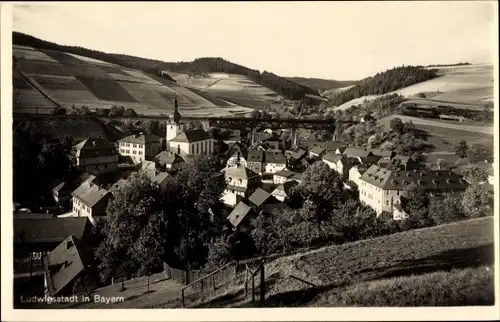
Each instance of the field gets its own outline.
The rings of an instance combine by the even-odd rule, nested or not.
[[[232,105],[216,98],[205,92],[196,92],[178,84],[165,80],[154,75],[148,75],[142,72],[89,58],[51,50],[39,49],[13,45],[13,57],[17,59],[13,77],[14,85],[14,111],[31,112],[50,114],[55,105],[45,97],[68,109],[72,107],[86,106],[92,110],[99,108],[110,108],[114,105],[135,109],[137,113],[151,115],[172,113],[174,97],[177,93],[181,115],[216,115],[220,116],[247,113],[251,112],[250,108],[240,106],[236,104]],[[30,81],[34,86],[29,85]]]
[[[458,107],[470,106],[482,106],[489,101],[493,101],[493,84],[494,77],[492,65],[469,65],[465,66],[456,66],[439,68],[438,73],[439,77],[401,89],[384,95],[396,93],[412,99],[417,93],[430,93],[433,99],[427,100],[426,104],[432,105],[445,103],[452,106],[457,103]],[[372,100],[380,95],[372,95],[354,99],[335,108],[338,109],[346,109],[353,105],[357,105],[362,104],[365,99]]]
[[[252,81],[244,76],[232,74],[220,73],[212,73],[205,77],[190,77],[186,74],[169,72],[168,74],[177,81],[180,85],[184,85],[203,92],[234,104],[252,108],[262,109],[268,102],[274,102],[278,97],[277,93]]]
[[[389,128],[390,122],[393,118],[399,118],[404,122],[412,121],[415,125],[416,128],[427,133],[427,143],[433,145],[435,151],[452,151],[455,142],[462,140],[465,140],[469,145],[474,144],[483,144],[488,142],[492,139],[494,132],[494,127],[491,125],[484,125],[471,122],[463,122],[446,121],[427,119],[402,115],[391,115],[378,121],[378,124],[382,125],[386,128]]]
[[[494,240],[493,217],[487,217],[429,228],[405,232],[368,240],[361,241],[338,246],[330,246],[304,253],[277,259],[266,265],[266,306],[357,306],[452,305],[487,305],[493,302],[493,284]],[[202,307],[249,307],[249,301],[241,296],[241,288],[236,288],[198,305]],[[297,277],[315,285],[311,286],[290,276]]]

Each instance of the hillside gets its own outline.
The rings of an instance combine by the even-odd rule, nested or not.
[[[161,75],[168,80],[172,80],[168,72],[173,72],[183,74],[221,73],[241,75],[258,84],[268,88],[289,99],[300,99],[306,94],[317,94],[317,90],[296,83],[287,79],[266,71],[261,72],[225,60],[221,58],[215,58],[209,57],[196,59],[191,62],[166,62],[127,55],[106,53],[75,46],[65,46],[42,40],[32,36],[16,32],[13,32],[13,44],[22,46],[66,52],[125,67],[138,70],[155,75]],[[160,71],[169,71],[166,73]]]
[[[315,78],[293,77],[287,77],[287,79],[299,84],[312,88],[316,89],[321,92],[348,87],[356,84],[358,81],[342,81],[326,79]]]
[[[330,103],[333,106],[339,106],[354,99],[370,95],[377,95],[386,94],[396,90],[426,81],[437,77],[437,69],[428,69],[421,66],[402,66],[393,68],[364,79],[360,81],[355,85],[350,88],[335,95],[331,98]]]
[[[437,68],[437,77],[409,86],[392,91],[390,94],[396,93],[418,101],[419,104],[438,105],[456,105],[463,108],[482,108],[488,102],[493,100],[493,85],[494,77],[492,65],[463,65]],[[371,100],[382,95],[376,95],[366,95],[355,98],[336,106],[335,109],[344,110],[354,105],[358,105],[362,103],[366,100]],[[415,97],[418,93],[422,93],[426,96],[425,98]]]
[[[119,65],[66,52],[48,49],[13,45],[13,80],[14,98],[13,107],[14,111],[47,114],[51,113],[55,106],[65,107],[70,113],[74,107],[86,106],[91,110],[121,106],[134,109],[137,113],[153,115],[168,114],[173,111],[173,100],[177,94],[180,112],[186,115],[228,115],[250,113],[251,109],[229,104],[207,94],[196,93],[190,89],[162,77]]]
[[[455,305],[461,301],[471,304],[486,305],[494,302],[492,271],[494,256],[494,230],[492,217],[486,217],[429,228],[415,230],[337,246],[330,246],[304,253],[276,259],[266,265],[266,306],[356,306],[381,305],[385,306],[412,305]],[[241,289],[235,289],[198,304],[199,307],[249,307],[249,300],[240,296]],[[401,297],[385,296],[391,290],[398,291]],[[292,275],[315,285],[311,286],[290,277]],[[432,294],[431,298],[425,294]]]

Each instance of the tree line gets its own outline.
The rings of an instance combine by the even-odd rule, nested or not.
[[[375,75],[362,80],[352,87],[342,92],[338,93],[331,98],[330,103],[333,106],[339,106],[353,99],[369,95],[379,95],[384,94],[421,82],[437,77],[437,69],[427,69],[420,66],[401,66],[378,73]]]

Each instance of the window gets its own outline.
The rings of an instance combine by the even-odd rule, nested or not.
[[[136,155],[136,151],[134,149],[132,152],[133,155]]]
[[[180,146],[178,143],[177,148],[177,154],[180,154]]]
[[[386,200],[386,205],[389,205],[389,200]]]
[[[191,153],[194,154],[194,143],[191,147]]]

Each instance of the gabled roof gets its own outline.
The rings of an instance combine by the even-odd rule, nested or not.
[[[361,148],[347,147],[342,154],[349,157],[357,157],[364,158],[370,155],[373,155],[373,153],[369,150]]]
[[[307,153],[307,151],[299,147],[297,147],[291,150],[285,151],[285,156],[290,159],[299,160],[304,157]]]
[[[88,137],[88,138],[79,143],[73,147],[75,157],[82,158],[90,158],[106,156],[117,156],[118,154],[113,144],[99,137]]]
[[[247,205],[242,201],[241,200],[238,204],[229,215],[227,218],[234,227],[238,227],[239,225],[247,215],[253,212],[252,208]]]
[[[166,172],[160,172],[155,175],[156,176],[151,177],[151,180],[152,182],[160,185],[166,181],[169,176],[170,175]]]
[[[274,198],[270,193],[260,188],[259,188],[249,197],[249,201],[254,205],[258,207],[262,206],[265,203],[272,197],[273,200]]]
[[[79,186],[84,182],[93,182],[96,178],[96,176],[87,172],[83,172],[78,178],[71,182],[61,181],[58,182],[60,183],[56,185],[52,190],[58,192],[64,190],[73,190]]]
[[[202,141],[210,139],[212,139],[212,135],[209,133],[201,129],[193,129],[195,130],[191,130],[185,131],[179,134],[170,141],[173,142],[177,142],[190,143]]]
[[[462,177],[451,171],[447,170],[425,170],[403,171],[394,171],[386,169],[376,165],[372,165],[361,177],[362,180],[385,190],[402,190],[408,185],[414,183],[421,185],[425,190],[462,190],[466,189],[468,185],[462,178]]]
[[[222,170],[227,178],[227,177],[243,179],[248,179],[260,176],[252,170],[243,166],[234,166],[232,167],[227,167]]]
[[[123,142],[135,144],[147,144],[155,142],[158,142],[163,140],[164,139],[160,137],[153,134],[140,132],[142,133],[131,135],[119,140],[119,142]]]
[[[286,165],[287,160],[285,156],[280,152],[274,151],[267,151],[266,150],[264,159],[265,163],[284,164]]]
[[[325,153],[325,148],[320,146],[317,146],[317,145],[312,148],[311,147],[310,153],[319,154],[323,153],[324,151]]]
[[[264,151],[255,149],[255,150],[253,149],[248,151],[247,160],[249,162],[264,162]]]
[[[70,235],[53,250],[50,253],[43,257],[43,264],[47,279],[47,286],[50,296],[55,296],[62,290],[83,271],[90,268],[91,264],[91,259],[88,255],[89,251],[85,247],[80,240]]]
[[[383,158],[392,158],[395,154],[395,152],[389,150],[385,150],[373,149],[370,151],[374,154],[373,155],[382,157]]]
[[[329,162],[336,163],[341,160],[344,156],[342,155],[337,154],[333,152],[327,152],[321,159]]]
[[[298,182],[294,181],[288,181],[288,182],[281,184],[272,192],[274,194],[276,191],[279,195],[282,191],[285,195],[289,195],[291,189],[297,185],[298,185]]]
[[[292,177],[295,173],[295,172],[289,170],[285,168],[285,169],[282,170],[275,173],[274,175],[283,177],[288,178]]]
[[[100,187],[97,185],[90,182],[83,182],[77,189],[72,192],[72,196],[76,197],[89,207],[93,207],[96,204],[101,200],[110,196],[110,192],[105,189]]]
[[[48,243],[61,242],[70,235],[80,238],[82,237],[87,229],[91,229],[91,225],[92,225],[87,217],[69,217],[59,218],[55,217],[49,218],[39,218],[35,217],[31,218],[18,218],[14,217],[14,242],[18,243],[22,241],[29,244],[36,243]]]
[[[172,165],[176,162],[184,162],[184,161],[181,156],[173,152],[163,151],[154,157],[157,163],[162,166],[167,165]]]
[[[138,166],[139,170],[146,171],[155,171],[156,167],[156,166],[155,162],[146,160],[143,160]]]

